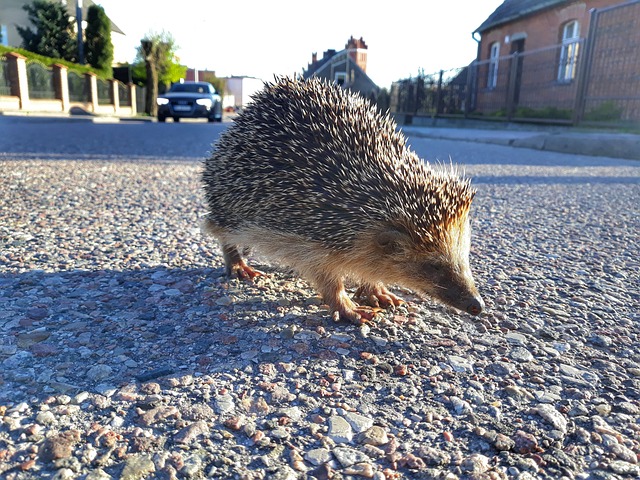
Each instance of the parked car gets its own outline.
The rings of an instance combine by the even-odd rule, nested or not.
[[[170,87],[169,91],[158,96],[157,101],[158,108],[157,115],[158,121],[164,122],[167,117],[172,117],[176,123],[182,118],[207,118],[209,122],[222,122],[222,98],[216,91],[212,84],[205,82],[184,82],[174,84]]]

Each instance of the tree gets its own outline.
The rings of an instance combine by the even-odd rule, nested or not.
[[[164,31],[160,33],[148,33],[142,41],[138,51],[135,63],[144,63],[148,55],[143,50],[143,42],[147,41],[151,42],[152,50],[152,56],[156,66],[159,84],[166,88],[171,84],[178,81],[186,75],[186,67],[180,64],[176,52],[178,48],[171,34]]]
[[[70,61],[75,62],[77,57],[77,46],[72,22],[69,17],[66,8],[62,3],[43,0],[34,0],[32,4],[23,5],[23,9],[27,12],[30,23],[34,26],[35,31],[28,27],[16,27],[23,40],[23,47],[27,50],[42,55],[54,58],[59,58]]]
[[[178,47],[170,33],[162,32],[161,34],[149,33],[141,40],[136,59],[136,65],[133,70],[134,77],[138,79],[145,75],[147,88],[145,104],[145,112],[155,117],[157,110],[156,100],[159,84],[163,86],[164,91],[171,84],[183,78],[187,68],[179,64],[179,60],[175,53]],[[140,69],[144,64],[144,74]]]
[[[145,103],[145,112],[152,116],[156,116],[157,112],[157,107],[156,100],[158,92],[158,76],[157,71],[158,67],[157,60],[157,54],[158,45],[149,39],[142,39],[139,53],[142,57],[145,63],[147,84]]]
[[[112,74],[112,65],[114,54],[113,45],[111,41],[111,26],[110,21],[102,7],[98,5],[91,5],[87,11],[87,25],[84,32],[85,38],[85,53],[87,62],[95,68],[102,71],[110,78]]]

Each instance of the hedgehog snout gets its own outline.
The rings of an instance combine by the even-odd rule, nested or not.
[[[470,298],[467,302],[465,309],[466,312],[472,315],[476,316],[480,314],[485,308],[485,304],[482,298],[478,295]]]

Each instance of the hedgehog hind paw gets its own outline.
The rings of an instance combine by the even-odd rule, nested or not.
[[[226,273],[229,278],[237,278],[243,280],[252,280],[256,277],[265,275],[264,273],[247,265],[245,261],[242,258],[236,246],[224,244],[223,247],[223,254]]]
[[[355,293],[354,298],[360,302],[375,308],[390,308],[392,309],[405,303],[403,299],[390,292],[383,284],[379,283],[374,285],[366,284],[359,287]]]
[[[257,277],[266,275],[262,271],[255,269],[247,264],[242,260],[239,261],[227,266],[226,269],[227,276],[231,278],[237,278],[243,280],[249,281],[253,280]]]

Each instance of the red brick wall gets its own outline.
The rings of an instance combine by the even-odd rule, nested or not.
[[[500,57],[510,55],[512,46],[511,38],[525,35],[522,68],[520,93],[518,105],[522,107],[543,108],[550,105],[562,109],[572,109],[575,96],[575,82],[561,83],[557,81],[558,67],[560,52],[559,48],[547,49],[562,42],[562,27],[568,22],[574,20],[578,21],[580,38],[586,37],[589,27],[590,9],[625,3],[621,0],[591,0],[587,1],[577,1],[565,6],[547,10],[528,16],[520,20],[482,32],[480,48],[480,60],[489,60],[491,45],[495,42],[500,42]],[[509,78],[510,60],[502,60],[499,65],[496,89],[487,89],[487,66],[481,66],[478,73],[478,86],[477,109],[484,113],[504,109]]]
[[[620,0],[589,0],[588,2],[582,1],[575,2],[565,7],[547,10],[527,17],[521,20],[506,24],[484,32],[481,37],[481,61],[489,58],[490,45],[496,42],[501,42],[500,49],[501,55],[506,55],[510,53],[510,45],[505,43],[505,37],[523,32],[527,34],[525,42],[525,51],[535,50],[557,44],[562,40],[561,28],[567,21],[578,20],[580,27],[580,37],[585,37],[588,31],[590,14],[589,10],[593,8],[600,8],[625,3]]]

